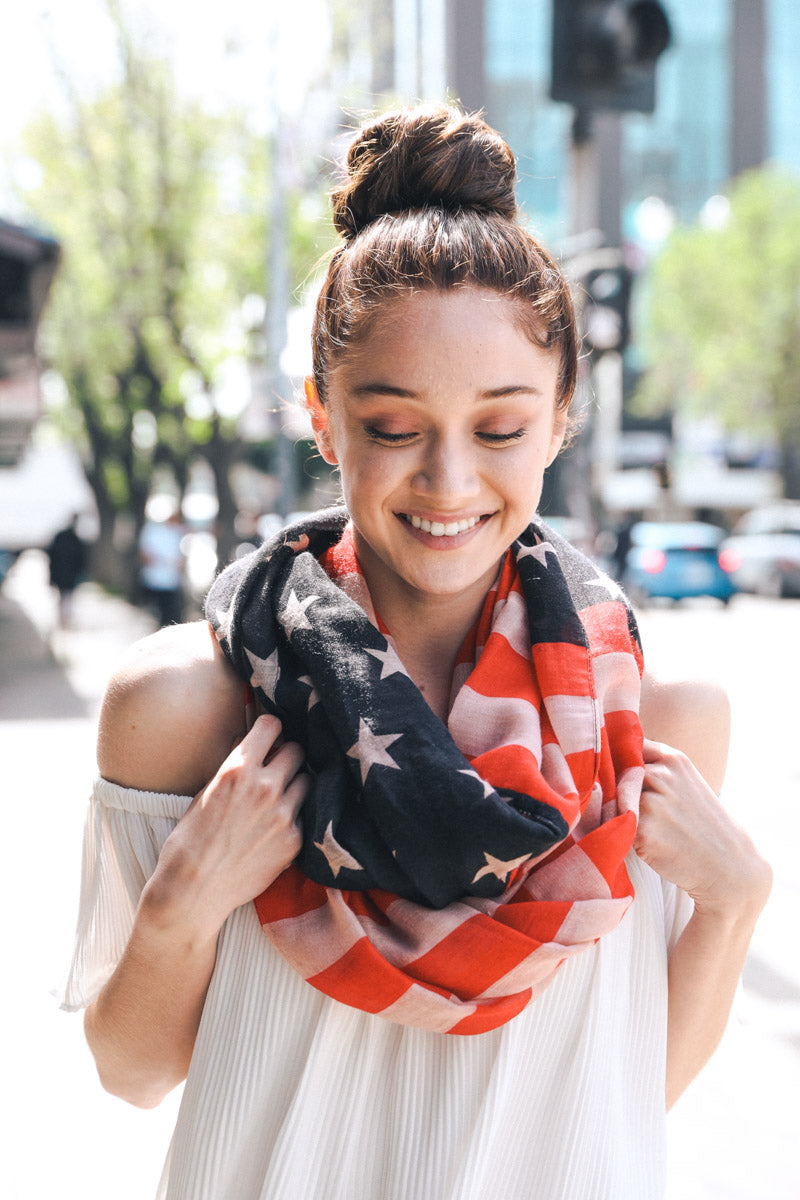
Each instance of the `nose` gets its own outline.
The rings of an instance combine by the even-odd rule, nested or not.
[[[473,447],[458,437],[431,437],[425,448],[423,460],[412,481],[412,488],[430,503],[437,501],[450,510],[454,510],[458,503],[473,499],[480,493],[480,482]]]

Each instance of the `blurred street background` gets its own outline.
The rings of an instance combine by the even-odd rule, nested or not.
[[[9,968],[1,1015],[11,1104],[0,1191],[14,1200],[139,1200],[152,1194],[173,1123],[176,1097],[153,1114],[134,1111],[100,1093],[76,1017],[59,1013],[51,996],[68,957],[77,898],[82,820],[94,767],[94,724],[105,681],[124,646],[163,623],[196,616],[216,570],[300,513],[334,500],[338,484],[315,452],[296,396],[310,365],[310,320],[323,257],[334,243],[326,201],[352,127],[388,103],[453,98],[484,112],[517,153],[522,211],[569,273],[585,339],[578,394],[583,431],[548,473],[540,512],[626,586],[639,612],[648,660],[670,673],[705,674],[723,680],[733,698],[734,734],[724,799],[775,867],[776,887],[756,933],[735,1018],[719,1053],[670,1116],[670,1200],[800,1200],[800,952],[797,934],[800,771],[795,748],[800,668],[800,125],[797,95],[800,6],[791,0],[375,0],[302,0],[291,6],[176,0],[32,0],[0,16],[0,737],[11,826],[3,878]]]

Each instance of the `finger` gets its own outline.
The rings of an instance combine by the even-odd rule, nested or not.
[[[643,741],[643,758],[645,763],[651,763],[663,760],[667,751],[669,748],[664,744],[654,740],[645,737]]]
[[[301,809],[310,789],[311,779],[306,773],[300,773],[295,776],[284,792],[285,801],[289,804],[294,820],[297,821]]]
[[[285,742],[270,757],[268,762],[264,764],[265,769],[269,769],[273,773],[277,773],[277,778],[285,788],[301,769],[305,761],[305,754],[301,746],[295,742]]]
[[[671,777],[667,769],[662,769],[661,763],[655,763],[645,768],[645,773],[640,801],[640,806],[647,801],[648,796],[653,799],[662,798],[670,791]]]
[[[257,718],[252,727],[240,742],[238,748],[243,760],[261,765],[269,754],[280,734],[282,728],[280,720],[272,714],[262,714]]]

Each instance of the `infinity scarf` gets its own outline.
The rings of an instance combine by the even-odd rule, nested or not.
[[[286,960],[315,988],[344,1003],[400,1023],[456,1034],[482,1033],[508,1021],[547,986],[560,964],[615,928],[634,898],[624,859],[633,842],[643,773],[642,738],[638,717],[641,657],[634,618],[619,589],[568,543],[542,524],[532,524],[511,547],[478,621],[459,653],[447,726],[436,716],[406,672],[372,605],[357,560],[345,510],[319,513],[223,571],[207,598],[206,614],[233,668],[253,686],[261,708],[280,717],[285,737],[304,746],[312,785],[301,812],[303,844],[296,861],[254,902],[263,930]]]

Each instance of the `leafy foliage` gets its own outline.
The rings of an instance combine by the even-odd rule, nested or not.
[[[694,412],[714,413],[727,427],[774,435],[783,448],[785,462],[795,454],[800,429],[800,178],[775,168],[763,168],[741,176],[731,189],[729,217],[719,229],[696,227],[675,232],[654,267],[650,290],[650,309],[646,345],[649,367],[638,396],[640,405],[650,411],[683,406]]]
[[[47,312],[46,336],[49,359],[66,382],[71,403],[80,412],[87,474],[106,524],[120,511],[131,512],[140,523],[155,466],[168,463],[180,486],[195,455],[205,456],[214,468],[221,505],[231,501],[228,471],[240,453],[234,420],[211,404],[216,373],[224,361],[247,350],[247,334],[238,318],[244,297],[263,292],[270,178],[264,142],[239,114],[214,115],[178,94],[170,66],[125,24],[119,5],[109,3],[109,16],[115,25],[120,65],[118,82],[87,100],[64,78],[69,104],[67,117],[43,114],[26,131],[27,150],[41,168],[41,184],[26,196],[27,205],[60,239],[65,255]],[[319,255],[319,206],[303,203],[298,187],[290,194],[290,270],[295,288],[305,279]]]

